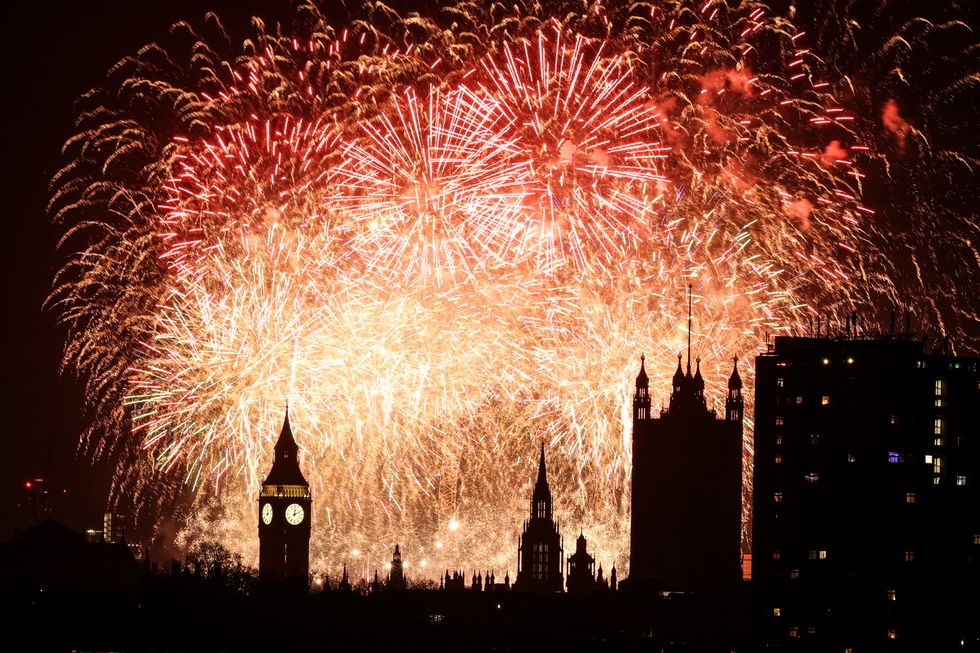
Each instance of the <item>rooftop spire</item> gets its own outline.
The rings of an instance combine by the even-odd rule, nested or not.
[[[289,407],[287,402],[283,425],[277,442],[274,449],[278,452],[282,449],[287,448],[294,451],[298,450],[298,446],[296,443],[291,430],[289,418]]]
[[[742,381],[739,374],[737,366],[739,360],[737,356],[733,358],[734,363],[733,370],[729,380],[729,384],[728,385],[730,390],[740,390],[742,387]]]
[[[545,461],[544,446],[542,442],[540,453],[538,475],[537,480],[537,484],[547,484],[546,473],[546,466]]]
[[[691,344],[692,322],[692,284],[689,283],[688,288],[689,309],[688,316],[688,335],[687,358],[687,369],[688,375],[690,375],[691,365]]]
[[[641,369],[638,374],[636,378],[636,388],[648,388],[649,384],[647,373],[645,371],[645,355],[641,354]]]

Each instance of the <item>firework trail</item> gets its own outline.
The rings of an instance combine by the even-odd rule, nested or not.
[[[589,532],[599,560],[625,569],[628,558],[630,393],[640,351],[646,353],[653,392],[666,396],[675,356],[685,341],[685,286],[694,284],[696,353],[701,355],[709,396],[721,397],[732,355],[750,358],[767,332],[800,332],[816,314],[896,300],[932,278],[898,276],[887,253],[894,234],[866,199],[864,166],[891,161],[882,141],[923,139],[896,111],[882,124],[878,101],[857,102],[841,59],[824,61],[810,50],[805,32],[760,4],[707,2],[540,8],[519,3],[511,12],[448,4],[425,16],[402,16],[376,3],[338,29],[312,3],[298,8],[295,33],[269,33],[259,21],[243,47],[236,49],[213,14],[199,32],[186,23],[175,26],[172,46],[151,46],[114,66],[104,87],[84,96],[51,204],[64,258],[49,304],[69,331],[64,368],[85,383],[92,414],[83,448],[118,462],[114,497],[131,499],[149,522],[176,517],[184,539],[219,537],[250,556],[256,549],[254,501],[287,401],[315,499],[314,566],[335,573],[344,562],[365,575],[380,566],[400,541],[415,574],[434,576],[447,567],[509,569],[541,441],[547,446],[559,518]],[[976,311],[958,300],[944,322],[963,332],[977,324]],[[976,246],[960,243],[956,256],[974,260],[963,274],[976,279]],[[971,170],[970,154],[946,153]],[[901,239],[903,252],[920,257],[911,240]],[[961,223],[953,233],[968,243],[970,230]],[[751,455],[751,422],[746,437],[746,472]]]

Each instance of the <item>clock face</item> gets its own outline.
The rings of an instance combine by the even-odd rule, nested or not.
[[[263,523],[267,525],[271,523],[273,515],[273,509],[271,503],[267,503],[262,507],[261,516]]]
[[[304,509],[298,504],[295,503],[288,506],[285,511],[285,517],[288,523],[292,525],[297,525],[303,521],[304,517]]]

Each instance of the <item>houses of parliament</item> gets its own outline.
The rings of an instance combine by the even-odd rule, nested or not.
[[[692,374],[689,345],[687,370],[682,370],[680,354],[668,406],[653,414],[645,358],[641,356],[633,397],[632,494],[630,545],[630,573],[621,588],[659,592],[702,592],[715,595],[733,589],[741,579],[742,384],[736,362],[728,383],[725,414],[721,417],[707,407],[699,358]],[[588,592],[619,588],[615,564],[606,575],[588,551],[585,533],[579,533],[573,553],[567,557],[559,524],[555,519],[553,498],[548,481],[545,448],[541,445],[536,479],[517,546],[517,574],[512,584],[508,573],[500,582],[492,572],[473,572],[470,587],[481,591]],[[309,541],[312,522],[310,489],[297,461],[298,450],[287,414],[275,450],[274,464],[262,485],[259,500],[260,578],[265,582],[306,587],[309,581]],[[396,543],[386,583],[376,574],[368,589],[406,587],[400,548]],[[444,590],[465,588],[465,574],[446,571],[439,584]],[[351,587],[345,566],[341,587]]]

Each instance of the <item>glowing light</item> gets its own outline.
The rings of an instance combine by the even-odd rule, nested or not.
[[[433,568],[502,566],[511,558],[535,472],[537,444],[545,442],[559,519],[594,533],[595,553],[627,575],[631,383],[643,350],[653,393],[665,397],[685,335],[687,283],[694,284],[695,341],[710,398],[723,396],[731,355],[750,358],[766,334],[803,333],[817,314],[850,312],[852,303],[913,296],[896,290],[882,232],[890,224],[862,203],[862,163],[879,156],[880,105],[871,120],[846,106],[846,85],[818,79],[820,61],[802,52],[803,31],[755,6],[709,9],[674,1],[640,22],[626,3],[568,4],[567,12],[520,5],[521,17],[457,6],[472,27],[453,30],[429,15],[392,19],[391,34],[350,25],[337,39],[330,20],[306,4],[296,34],[263,32],[226,62],[209,46],[160,67],[150,48],[127,62],[128,79],[110,78],[107,92],[87,95],[51,203],[65,260],[50,301],[69,336],[63,358],[67,371],[83,379],[94,419],[82,446],[118,462],[112,496],[132,498],[142,511],[165,511],[185,491],[193,504],[180,539],[218,538],[255,559],[255,489],[267,470],[287,399],[303,467],[314,489],[313,567],[337,571],[347,557],[382,561],[392,541],[429,556]],[[752,423],[746,423],[745,510],[751,500]],[[918,139],[903,113],[902,147]]]

